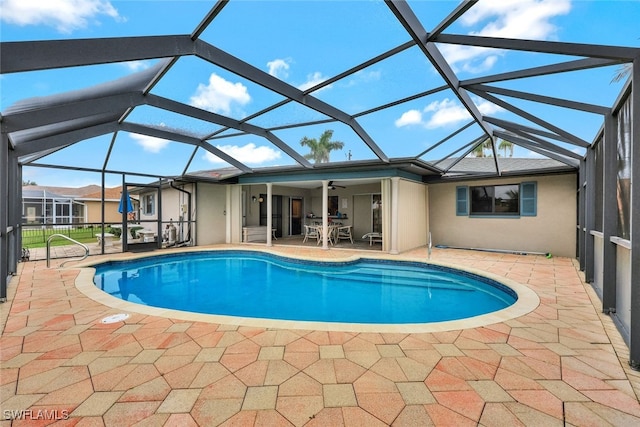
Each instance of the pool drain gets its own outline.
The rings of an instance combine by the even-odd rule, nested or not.
[[[101,321],[102,324],[109,324],[121,322],[129,318],[129,314],[124,313],[121,313],[113,315],[103,318]]]

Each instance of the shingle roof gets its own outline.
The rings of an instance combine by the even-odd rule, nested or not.
[[[91,185],[80,187],[66,187],[44,186],[37,186],[29,185],[22,188],[23,197],[41,198],[44,197],[45,191],[48,197],[54,196],[62,198],[66,197],[76,199],[93,199],[100,200],[102,196],[102,190],[100,186],[96,185]],[[105,190],[105,200],[119,200],[122,187],[118,186],[119,187],[107,188]]]
[[[105,188],[105,200],[119,200],[121,196],[122,190],[122,186],[110,188]],[[93,199],[100,200],[102,197],[102,190],[83,195],[81,198],[86,200],[89,199]]]
[[[508,158],[498,158],[502,173],[507,174],[523,172],[542,171],[560,171],[569,169],[567,165],[558,161],[552,159],[538,158]],[[481,158],[468,157],[461,160],[457,163],[448,171],[448,175],[473,174],[495,174],[495,162],[494,158],[485,157]],[[441,162],[438,166],[446,170],[448,166],[459,160],[456,158],[451,158]]]

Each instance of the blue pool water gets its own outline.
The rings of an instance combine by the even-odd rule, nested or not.
[[[150,306],[202,313],[258,318],[351,323],[421,323],[454,320],[489,313],[512,305],[517,299],[516,293],[505,285],[470,273],[438,266],[430,266],[420,263],[366,259],[350,262],[318,262],[304,261],[251,251],[214,251],[165,255],[125,261],[113,261],[96,266],[95,283],[97,287],[118,298]]]

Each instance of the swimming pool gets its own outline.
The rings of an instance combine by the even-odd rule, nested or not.
[[[289,258],[261,252],[232,250],[180,253],[120,261],[112,261],[95,266],[94,282],[96,287],[117,298],[143,305],[191,312],[251,318],[322,322],[381,324],[407,324],[441,322],[467,318],[501,310],[514,304],[518,298],[517,293],[500,282],[467,272],[445,267],[418,262],[363,259],[344,262],[321,262]]]

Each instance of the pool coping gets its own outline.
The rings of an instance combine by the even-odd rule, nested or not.
[[[68,268],[81,269],[75,281],[76,288],[87,297],[103,305],[126,312],[163,317],[186,321],[277,329],[315,330],[349,332],[414,333],[440,332],[480,327],[503,322],[528,314],[539,306],[540,300],[536,292],[524,285],[507,278],[483,271],[455,264],[415,258],[399,258],[395,255],[381,253],[377,254],[355,254],[340,258],[320,259],[301,256],[285,255],[263,248],[253,247],[231,247],[211,248],[195,247],[175,249],[170,252],[161,251],[135,254],[129,253],[114,254],[94,261],[82,263]],[[130,260],[164,255],[170,253],[208,252],[215,251],[252,251],[294,259],[318,262],[350,262],[362,259],[379,259],[422,263],[457,269],[496,281],[512,289],[519,297],[512,306],[491,313],[458,320],[426,323],[374,324],[283,320],[196,313],[148,306],[121,300],[98,289],[93,282],[95,271],[94,265],[112,261]]]

